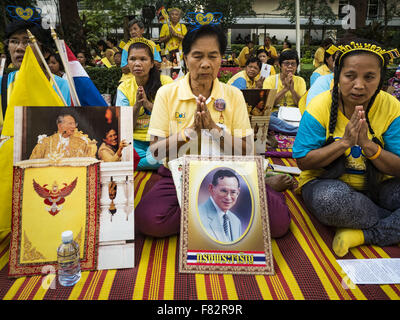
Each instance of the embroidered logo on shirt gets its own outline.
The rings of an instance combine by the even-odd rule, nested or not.
[[[175,118],[178,119],[184,119],[185,117],[185,113],[183,112],[184,113],[175,112]]]

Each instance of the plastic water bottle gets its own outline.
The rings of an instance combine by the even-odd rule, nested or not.
[[[58,248],[57,252],[58,270],[58,279],[59,283],[63,286],[72,286],[78,282],[81,278],[80,259],[79,246],[73,239],[73,231],[66,231],[62,233],[62,242]]]

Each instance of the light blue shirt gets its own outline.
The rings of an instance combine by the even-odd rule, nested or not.
[[[321,76],[318,77],[310,88],[307,94],[306,104],[306,108],[307,107],[311,100],[316,96],[325,91],[330,90],[330,84],[334,77],[333,73],[330,74]]]

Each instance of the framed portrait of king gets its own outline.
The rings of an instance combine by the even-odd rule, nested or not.
[[[207,273],[256,274],[263,274],[270,275],[274,274],[268,216],[268,210],[265,191],[263,158],[256,156],[225,156],[221,157],[199,156],[184,156],[183,164],[181,234],[180,243],[180,272]]]

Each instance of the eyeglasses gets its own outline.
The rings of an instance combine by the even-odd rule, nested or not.
[[[282,65],[287,67],[291,66],[293,67],[297,67],[297,62],[291,62],[285,61],[281,63],[283,64]]]
[[[6,42],[7,45],[10,46],[16,47],[20,45],[21,43],[24,48],[25,48],[29,45],[30,41],[29,39],[25,39],[21,40],[17,39],[8,39]]]

